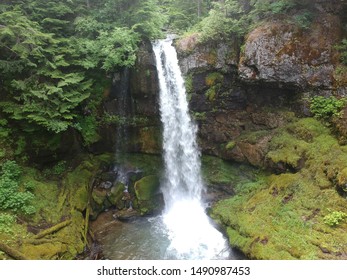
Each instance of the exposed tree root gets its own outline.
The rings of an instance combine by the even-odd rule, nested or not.
[[[12,258],[18,260],[27,260],[27,258],[20,252],[13,248],[12,248],[5,244],[0,242],[0,250],[2,251]]]

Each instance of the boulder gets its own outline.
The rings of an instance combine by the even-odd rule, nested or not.
[[[150,175],[145,177],[144,177],[135,183],[134,187],[137,200],[137,205],[141,214],[144,215],[148,214],[152,214],[162,209],[163,203],[162,195],[160,191],[160,183],[158,177],[154,175]]]

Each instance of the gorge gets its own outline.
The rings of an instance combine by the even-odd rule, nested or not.
[[[46,76],[35,76],[34,68],[19,74],[3,73],[0,88],[5,94],[1,97],[0,126],[1,157],[0,192],[5,199],[0,199],[0,258],[53,259],[150,259],[203,258],[298,259],[346,259],[347,245],[347,185],[346,110],[347,79],[343,40],[346,36],[346,1],[286,1],[239,1],[218,1],[197,30],[179,36],[171,42],[177,51],[177,64],[174,72],[182,71],[178,89],[184,85],[186,97],[179,95],[172,99],[180,104],[168,108],[170,96],[163,97],[163,76],[173,75],[172,71],[158,66],[162,60],[168,65],[176,56],[167,40],[152,46],[151,41],[160,35],[138,39],[136,51],[126,39],[138,38],[132,33],[146,26],[134,24],[129,32],[124,27],[103,33],[93,30],[102,16],[89,15],[72,23],[81,46],[74,41],[81,54],[63,53],[76,63],[67,66],[60,55],[48,61],[57,69]],[[11,26],[10,13],[6,10],[0,16],[0,38],[14,44],[4,26]],[[101,65],[92,59],[114,60],[122,49],[123,64],[104,72],[107,63]],[[213,27],[213,18],[228,14],[227,20],[232,20],[232,31]],[[109,5],[91,4],[92,9],[103,11],[103,16],[115,22]],[[65,102],[78,102],[72,111],[67,103],[57,108],[54,97],[61,92],[66,94]],[[91,41],[94,37],[111,45],[97,51],[91,49],[101,42],[82,41],[83,35]],[[227,13],[217,8],[240,3],[239,13]],[[35,53],[21,55],[40,67],[40,55]],[[29,74],[27,84],[33,87],[32,97],[18,78]],[[10,206],[17,203],[15,193],[23,193],[24,202],[15,210]],[[122,11],[154,1],[131,1],[135,6],[121,5]],[[207,242],[199,240],[199,232],[212,232]],[[38,82],[44,82],[51,97],[45,97]],[[42,120],[40,113],[54,107],[47,120]],[[202,226],[215,225],[202,230],[197,227],[198,220],[193,212],[200,216]],[[172,218],[170,209],[177,209],[180,219]],[[41,36],[36,43],[43,46],[48,36]],[[176,77],[171,77],[169,91],[176,86]],[[16,14],[14,18],[41,29]],[[171,52],[166,58],[159,59],[164,49]],[[246,19],[247,29],[242,35],[236,28],[243,28]],[[205,30],[217,32],[215,37],[208,37]],[[67,123],[66,131],[52,131]],[[114,56],[104,56],[103,50],[110,50]],[[178,221],[182,222],[181,231],[175,232]],[[190,246],[197,242],[199,250],[195,252]],[[87,78],[81,79],[81,63]],[[1,60],[14,59],[12,53]],[[233,250],[225,249],[225,240]],[[62,37],[69,35],[71,25]],[[86,88],[92,89],[86,99]],[[58,81],[63,72],[68,76]],[[60,29],[51,27],[57,35]],[[87,84],[93,78],[94,87]],[[122,1],[103,1],[110,4]],[[69,12],[65,21],[73,16]],[[134,22],[132,17],[125,22]],[[181,145],[187,143],[187,150]]]

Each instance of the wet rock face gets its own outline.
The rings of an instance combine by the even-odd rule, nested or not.
[[[159,87],[157,74],[155,57],[153,52],[152,47],[150,42],[144,41],[140,47],[137,56],[137,60],[135,66],[130,73],[130,94],[133,100],[134,112],[135,114],[147,116],[159,116],[159,106],[157,100],[159,96]]]
[[[203,153],[235,161],[249,163],[255,166],[268,168],[279,172],[286,168],[268,161],[266,157],[274,130],[285,126],[294,116],[305,117],[312,116],[309,107],[309,97],[316,95],[330,96],[334,92],[342,95],[345,88],[337,83],[335,70],[338,63],[338,55],[334,47],[341,39],[341,13],[325,1],[313,0],[310,7],[316,16],[309,29],[300,28],[295,24],[280,20],[264,23],[252,31],[246,38],[243,50],[240,55],[240,42],[232,38],[226,42],[199,44],[196,35],[177,41],[176,45],[181,69],[185,77],[191,112],[199,126],[199,144]],[[346,129],[342,123],[338,125],[341,135]],[[340,3],[333,2],[339,7]]]
[[[159,106],[159,86],[157,74],[155,58],[150,41],[143,41],[139,47],[136,63],[134,67],[130,69],[121,69],[118,73],[114,73],[111,87],[105,94],[101,110],[108,121],[103,123],[101,121],[101,126],[98,132],[100,136],[100,140],[90,146],[89,150],[93,153],[115,152],[120,149],[123,152],[131,152],[150,153],[159,154],[161,149]]]
[[[320,17],[308,30],[299,29],[294,25],[287,24],[282,22],[275,22],[267,23],[257,28],[250,33],[246,40],[244,53],[241,58],[239,70],[241,78],[248,82],[255,82],[276,83],[295,88],[301,88],[316,87],[330,89],[333,87],[334,79],[333,81],[334,66],[337,61],[337,56],[336,51],[333,46],[339,41],[340,31],[340,21],[338,16],[326,14]]]

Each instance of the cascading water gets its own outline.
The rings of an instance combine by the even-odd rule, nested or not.
[[[172,45],[172,39],[169,38],[165,40],[160,40],[153,44],[153,48],[156,58],[157,68],[160,86],[160,109],[163,126],[163,145],[165,168],[164,180],[162,187],[166,208],[162,218],[167,228],[170,242],[165,258],[172,259],[222,259],[230,257],[227,242],[222,234],[212,226],[201,202],[201,197],[204,187],[200,169],[200,156],[196,141],[197,128],[190,118],[183,79],[179,68],[176,50]]]

